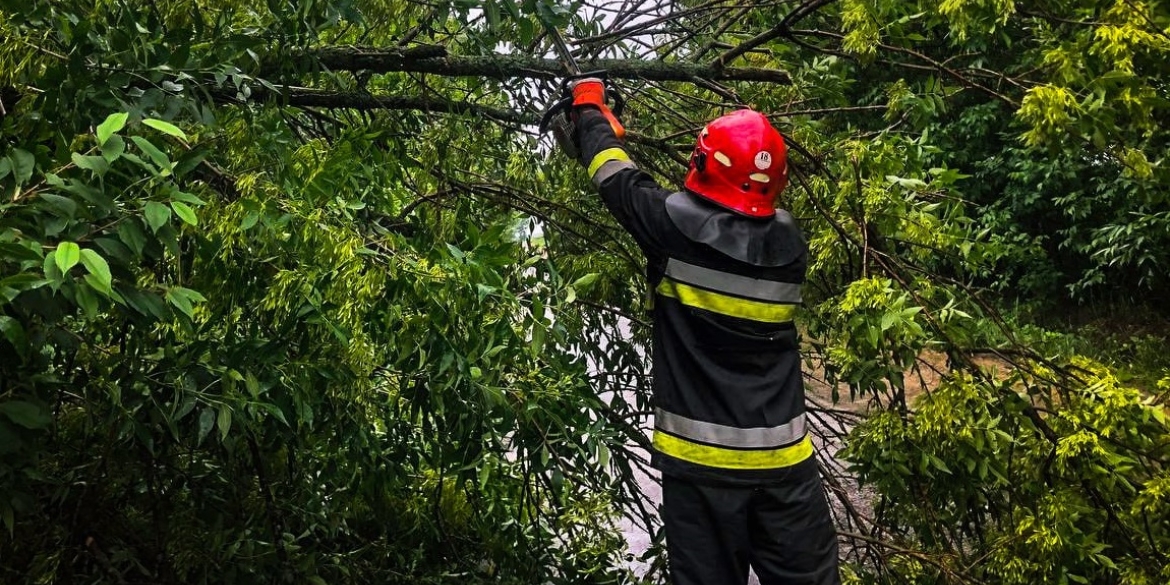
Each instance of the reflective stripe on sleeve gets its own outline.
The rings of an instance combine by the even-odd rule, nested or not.
[[[695,420],[660,409],[655,409],[655,427],[675,435],[694,440],[726,447],[755,449],[776,447],[790,444],[806,435],[806,419],[803,413],[784,424],[772,427],[740,428]]]
[[[604,163],[596,173],[592,177],[592,181],[594,185],[599,186],[603,183],[610,177],[622,170],[636,168],[636,165],[629,161],[620,161],[612,160]]]
[[[797,304],[801,303],[801,284],[763,280],[702,267],[671,258],[668,262],[665,271],[666,275],[677,281],[708,289],[761,301]]]
[[[793,320],[796,310],[796,304],[779,304],[746,299],[698,288],[676,281],[669,277],[664,277],[655,289],[657,293],[677,300],[684,305],[705,310],[724,315],[768,323],[785,323]]]
[[[653,440],[654,447],[661,453],[687,462],[710,467],[728,469],[773,469],[787,467],[797,464],[809,458],[814,453],[810,435],[807,435],[797,443],[790,446],[775,449],[757,450],[743,450],[722,448],[699,444],[656,430]]]
[[[613,147],[601,151],[595,155],[588,166],[588,175],[592,181],[598,172],[607,162],[615,161],[630,162],[629,157],[623,149],[618,147]]]

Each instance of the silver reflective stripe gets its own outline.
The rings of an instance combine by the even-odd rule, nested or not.
[[[666,265],[666,275],[677,281],[716,291],[752,299],[770,302],[797,304],[801,303],[801,288],[799,284],[762,280],[701,267],[671,258]]]
[[[792,443],[804,437],[806,433],[806,419],[803,413],[787,423],[773,427],[739,428],[691,419],[659,409],[655,409],[655,427],[678,436],[719,446],[741,448],[774,448]]]
[[[607,179],[622,170],[636,168],[635,164],[629,161],[612,160],[603,164],[592,177],[592,180],[595,185],[599,186]]]

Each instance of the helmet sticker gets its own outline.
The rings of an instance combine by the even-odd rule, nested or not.
[[[759,151],[755,157],[754,162],[757,169],[761,170],[765,170],[771,167],[772,163],[772,155],[767,151]]]
[[[770,182],[770,177],[763,173],[754,173],[749,176],[749,178],[757,182],[762,183],[766,183]]]
[[[725,154],[719,151],[716,151],[713,156],[718,161],[722,164],[727,167],[731,167],[732,163],[731,159]]]

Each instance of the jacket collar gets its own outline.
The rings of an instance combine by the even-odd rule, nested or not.
[[[800,258],[806,251],[807,245],[794,218],[786,211],[780,210],[771,218],[753,218],[734,213],[704,199],[684,191],[671,194],[666,201],[666,211],[673,224],[690,240],[707,245],[736,260],[763,267],[776,267],[790,264]]]

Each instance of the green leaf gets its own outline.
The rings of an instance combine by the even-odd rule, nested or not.
[[[496,287],[485,285],[481,283],[476,283],[477,295],[477,300],[481,301],[488,296],[494,293],[498,290]]]
[[[501,18],[499,7],[495,0],[485,0],[482,5],[483,10],[489,25],[489,30],[498,30],[500,23],[500,16]],[[499,0],[505,2],[509,2],[513,0]]]
[[[161,120],[152,118],[148,118],[141,121],[143,124],[169,135],[183,140],[187,140],[187,135],[178,127],[168,122]]]
[[[5,315],[0,315],[0,331],[9,342],[17,351],[22,356],[26,354],[28,346],[25,332],[20,322],[13,318]]]
[[[172,314],[160,296],[154,293],[137,290],[131,290],[126,292],[125,299],[128,304],[144,316],[152,317],[157,320],[162,320],[169,319]]]
[[[949,468],[946,464],[944,460],[932,454],[928,454],[928,457],[932,465],[936,468],[948,474],[953,474]]]
[[[95,244],[100,247],[103,254],[110,259],[116,260],[124,264],[132,265],[137,263],[137,259],[130,249],[118,239],[112,237],[105,236],[94,239]]]
[[[575,289],[582,291],[586,291],[596,282],[599,277],[599,273],[593,272],[595,273],[589,273],[574,281],[571,286]]]
[[[181,311],[191,319],[193,316],[193,307],[190,299],[184,296],[175,294],[171,291],[166,292],[166,300]]]
[[[97,317],[99,313],[99,304],[98,299],[92,291],[93,281],[92,275],[86,275],[85,279],[91,286],[78,286],[73,289],[74,297],[75,302],[80,306],[88,317],[92,319]]]
[[[171,205],[176,215],[178,215],[181,220],[193,226],[197,226],[197,218],[193,209],[185,203],[178,201],[172,201]]]
[[[145,138],[140,136],[134,136],[130,138],[155,164],[161,170],[161,176],[166,176],[170,174],[172,169],[171,163],[167,155]]]
[[[90,217],[103,213],[107,213],[111,211],[115,208],[115,203],[113,199],[107,195],[101,190],[83,182],[73,179],[71,179],[62,186],[62,190],[78,195],[87,202],[91,204],[94,208],[87,210]]]
[[[253,398],[258,398],[261,392],[261,388],[258,380],[251,371],[247,372],[246,376],[240,376],[238,372],[232,371],[235,375],[231,378],[242,378],[245,383],[245,386]]]
[[[176,190],[171,193],[171,199],[175,201],[180,201],[192,205],[201,206],[207,204],[204,200],[193,194]]]
[[[150,201],[145,204],[144,210],[147,223],[153,232],[157,232],[160,228],[169,221],[171,214],[171,209],[160,203],[154,201]]]
[[[66,274],[71,268],[77,264],[80,258],[80,248],[76,243],[70,242],[62,242],[57,246],[54,258],[56,265],[62,274]]]
[[[206,302],[207,300],[202,294],[195,290],[182,287],[174,287],[170,290],[181,294],[196,302]]]
[[[258,403],[258,406],[262,409],[275,417],[286,426],[289,424],[284,413],[277,405],[270,403]]]
[[[55,258],[55,254],[46,255],[42,265],[45,278],[49,280],[51,288],[55,291],[58,289],[63,277],[59,269],[56,264]]]
[[[176,176],[184,176],[198,166],[206,157],[208,153],[205,149],[192,149],[182,155],[175,165],[174,172]]]
[[[125,152],[126,145],[121,136],[115,135],[108,140],[102,143],[101,147],[102,157],[107,161],[111,163],[121,157]]]
[[[103,176],[111,168],[109,163],[103,156],[88,156],[77,153],[72,153],[72,162],[79,168],[91,171],[99,176]]]
[[[546,330],[544,326],[538,323],[534,325],[531,336],[530,348],[533,355],[539,355],[542,353],[546,336]]]
[[[12,242],[0,242],[0,256],[4,256],[6,261],[27,261],[40,263],[43,259],[43,253],[38,243],[25,241],[20,243]]]
[[[112,277],[109,266],[106,260],[94,250],[90,249],[81,250],[81,262],[93,276],[98,285],[94,288],[107,295],[112,292]]]
[[[77,203],[70,198],[51,193],[40,193],[39,197],[48,204],[58,216],[70,219],[73,218],[77,210]]]
[[[111,136],[123,129],[128,119],[128,113],[121,112],[109,115],[96,129],[96,134],[99,145],[104,145]]]
[[[174,411],[172,418],[173,421],[177,422],[181,420],[194,410],[197,402],[197,397],[191,393],[185,393],[182,400],[177,405]]]
[[[51,416],[47,410],[36,404],[25,401],[9,401],[0,404],[0,414],[4,415],[14,423],[28,429],[36,430],[48,427],[51,422]]]
[[[18,148],[11,151],[8,157],[14,178],[18,186],[23,185],[32,177],[35,167],[35,157],[30,153],[24,150]]]
[[[193,302],[206,302],[206,298],[198,292],[193,290],[182,287],[173,287],[166,292],[166,300],[189,317],[193,317]]]
[[[516,21],[521,20],[522,17],[520,13],[518,3],[514,0],[502,0],[501,4],[508,13],[512,20]]]
[[[226,406],[219,409],[216,425],[218,429],[221,441],[225,441],[226,440],[230,430],[232,422],[232,414],[230,408]]]
[[[214,423],[214,414],[213,409],[209,407],[206,407],[201,410],[198,421],[197,444],[202,443],[212,428]]]
[[[132,217],[128,217],[119,223],[116,231],[120,240],[133,251],[136,255],[141,256],[146,243],[146,237],[139,226],[138,221]]]
[[[241,231],[246,231],[255,226],[258,222],[260,217],[258,213],[254,211],[250,211],[245,216],[241,222],[240,227]]]

